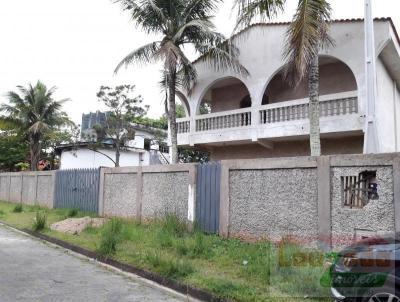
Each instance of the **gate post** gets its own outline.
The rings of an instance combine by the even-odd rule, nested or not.
[[[188,208],[187,219],[189,223],[194,223],[195,219],[196,219],[195,215],[196,211],[196,195],[197,175],[197,165],[191,165],[189,168],[188,199]]]
[[[229,169],[230,171],[229,162],[221,161],[220,195],[220,207],[219,216],[220,214],[219,223],[219,235],[225,238],[229,238],[229,209],[230,205],[229,196]]]
[[[105,169],[104,167],[100,167],[99,170],[99,186],[98,205],[98,215],[100,216],[104,216],[104,185]]]
[[[331,216],[330,175],[330,156],[321,156],[316,159],[317,163],[317,178],[318,186],[317,184],[318,215],[319,237],[318,239],[320,247],[324,250],[330,250],[332,246],[332,235]]]
[[[142,209],[143,181],[143,171],[142,166],[138,166],[137,168],[137,172],[136,177],[137,177],[136,182],[136,219],[141,222],[142,216]]]

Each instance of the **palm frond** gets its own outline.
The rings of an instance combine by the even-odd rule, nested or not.
[[[278,13],[283,11],[286,0],[235,0],[234,4],[234,8],[237,8],[237,19],[235,27],[234,32],[241,28],[249,26],[253,21],[258,18],[258,21],[262,21],[269,20],[276,16]]]
[[[285,48],[283,56],[286,61],[286,75],[290,78],[292,83],[297,82],[305,77],[313,60],[318,54],[321,47],[332,45],[334,42],[329,35],[329,23],[331,19],[331,7],[327,0],[299,0],[299,2],[296,13],[291,24],[287,30]]]
[[[158,59],[155,55],[160,49],[161,42],[157,41],[158,42],[153,42],[145,45],[133,51],[126,56],[117,66],[114,71],[114,74],[118,72],[122,66],[128,66],[135,63],[138,64],[146,64],[153,63]]]
[[[213,31],[214,27],[213,23],[208,19],[194,19],[185,24],[177,31],[172,39],[172,41],[177,42],[177,41],[182,39],[186,31],[188,31],[187,36],[191,37],[190,30],[190,29],[204,33],[208,33]]]

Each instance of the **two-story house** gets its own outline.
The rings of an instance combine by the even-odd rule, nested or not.
[[[288,84],[284,76],[284,60],[282,55],[288,23],[254,24],[236,35],[235,40],[240,51],[240,60],[250,73],[249,77],[243,77],[227,72],[216,72],[198,61],[194,63],[198,71],[198,82],[190,96],[179,93],[180,98],[187,108],[187,117],[178,120],[178,145],[188,147],[192,147],[209,151],[213,160],[243,158],[302,156],[309,155],[308,85],[305,80],[294,87]],[[320,54],[320,123],[323,154],[348,154],[363,153],[366,103],[365,51],[364,44],[364,23],[362,19],[334,20],[331,25],[331,33],[336,45],[322,50]],[[376,120],[379,152],[400,152],[400,40],[391,18],[375,19],[374,26],[377,61],[376,66],[377,91],[376,102]]]

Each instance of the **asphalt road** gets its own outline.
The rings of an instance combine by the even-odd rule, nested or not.
[[[0,302],[28,301],[55,302],[74,301],[72,302],[127,301],[131,302],[138,301],[165,301],[172,302],[185,300],[168,292],[117,272],[111,271],[101,265],[73,255],[61,248],[54,247],[0,225]]]

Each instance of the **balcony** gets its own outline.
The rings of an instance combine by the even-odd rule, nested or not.
[[[217,143],[223,143],[237,141],[256,141],[260,139],[273,139],[304,136],[309,134],[309,99],[301,99],[290,101],[281,102],[255,107],[251,107],[208,114],[187,118],[177,120],[178,136],[178,145],[191,145]],[[358,132],[363,130],[363,118],[360,117],[357,91],[348,92],[326,95],[320,97],[320,122],[321,134],[330,134],[348,132]]]

